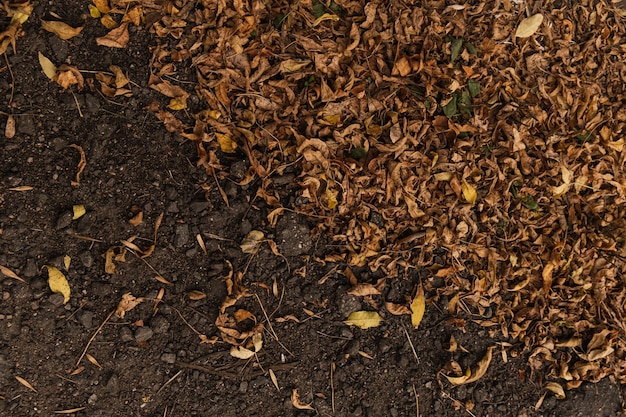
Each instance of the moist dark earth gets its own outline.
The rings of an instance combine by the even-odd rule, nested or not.
[[[38,21],[48,13],[55,13],[77,26],[85,21],[86,3],[71,0],[62,4],[38,3],[24,29],[25,35],[18,39],[16,54],[10,48],[0,66],[2,132],[9,113],[16,119],[17,135],[0,139],[0,263],[27,281],[0,276],[0,414],[4,416],[48,416],[63,410],[77,416],[306,416],[623,416],[623,389],[607,378],[596,384],[584,384],[561,401],[542,388],[542,375],[530,374],[525,353],[502,355],[502,344],[468,317],[463,331],[457,327],[442,302],[430,304],[419,330],[412,329],[409,316],[385,315],[381,326],[364,330],[344,324],[349,313],[373,307],[365,299],[346,294],[350,284],[340,272],[345,266],[313,261],[331,251],[327,237],[311,235],[307,219],[296,215],[282,216],[274,229],[267,224],[267,206],[255,197],[258,184],[241,187],[229,179],[218,179],[229,203],[222,198],[213,178],[196,166],[197,154],[194,145],[171,133],[144,107],[161,97],[148,88],[151,37],[147,30],[133,32],[126,49],[99,48],[94,39],[106,32],[95,20],[88,22],[82,34],[66,42],[41,29]],[[265,326],[262,349],[249,360],[233,358],[226,342],[202,343],[196,331],[210,339],[219,333],[214,323],[227,293],[226,279],[231,270],[243,273],[243,282],[255,295],[238,300],[237,306],[253,313]],[[85,71],[107,71],[111,64],[121,66],[133,82],[132,98],[107,99],[94,90],[64,91],[45,77],[38,64],[38,51],[59,63],[69,63]],[[441,373],[452,359],[472,368],[494,344],[494,358],[485,375],[473,384],[453,387]],[[134,243],[143,248],[150,246],[158,217],[163,214],[153,255],[141,259],[127,251],[125,262],[116,262],[117,274],[106,274],[104,252],[135,236]],[[421,279],[418,273],[393,280],[371,303],[402,302]],[[258,230],[277,243],[281,258],[265,243],[254,256],[241,251],[240,243],[251,230]],[[71,288],[69,303],[48,288],[46,264],[65,272]],[[126,293],[146,299],[121,319],[110,316]],[[77,149],[68,145],[78,145],[85,151],[87,164],[78,186],[72,185],[80,158]],[[280,181],[287,199],[296,197],[292,185],[296,171],[286,171]],[[294,389],[311,409],[295,409],[291,397]],[[86,215],[72,221],[72,206],[85,205]],[[143,211],[143,223],[135,227],[128,222],[138,210]],[[234,157],[228,168],[235,178],[242,165]],[[445,350],[452,335],[464,349]],[[206,294],[206,298],[189,297],[194,291]],[[67,255],[72,260],[68,269],[63,261]],[[367,271],[356,271],[367,281]]]

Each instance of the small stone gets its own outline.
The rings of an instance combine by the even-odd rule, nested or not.
[[[88,251],[82,251],[78,256],[78,257],[81,262],[86,268],[90,268],[93,264],[94,260],[93,255]]]
[[[118,395],[120,391],[119,383],[119,379],[116,374],[112,374],[109,378],[105,386],[107,391],[114,396]]]
[[[240,383],[239,392],[242,393],[246,393],[249,385],[247,381],[243,381]]]
[[[48,298],[48,302],[54,307],[59,307],[63,305],[64,303],[64,297],[61,293],[56,293],[51,295]]]
[[[165,189],[165,195],[168,200],[172,201],[177,199],[178,195],[178,193],[175,187],[173,186],[168,185]]]
[[[57,220],[55,228],[58,230],[63,229],[69,226],[71,223],[73,219],[73,213],[68,211],[67,211],[62,214],[61,215]]]
[[[122,327],[120,330],[120,339],[124,342],[128,342],[134,340],[132,331],[130,328],[126,327]]]
[[[38,270],[37,265],[35,260],[31,258],[26,261],[26,264],[22,272],[22,275],[29,278],[35,277],[38,273]]]
[[[177,224],[175,230],[175,236],[174,241],[175,247],[180,248],[184,246],[188,241],[190,236],[189,227],[187,224]]]
[[[150,339],[154,334],[153,330],[149,327],[145,326],[143,326],[136,329],[135,334],[135,340],[138,342],[144,342]]]
[[[176,361],[176,354],[174,353],[163,353],[160,358],[161,360],[162,361],[169,364],[174,364]]]
[[[78,320],[86,329],[90,329],[93,325],[93,323],[94,313],[90,311],[85,310],[81,310],[76,315]]]
[[[93,405],[96,403],[98,397],[94,392],[88,399],[88,404]]]
[[[380,350],[381,354],[384,354],[390,351],[392,346],[388,339],[381,339],[379,343],[378,344],[379,352]]]
[[[347,318],[350,313],[361,310],[361,303],[357,297],[346,293],[343,291],[339,294],[338,307],[339,312],[342,316]]]
[[[176,201],[173,201],[167,206],[166,211],[169,213],[178,213],[179,211],[179,209]]]
[[[195,213],[199,213],[203,211],[209,207],[207,202],[205,201],[192,201],[189,206],[191,210]]]
[[[154,333],[155,334],[162,334],[166,333],[169,329],[170,328],[170,324],[167,319],[163,316],[161,315],[156,315],[150,322],[150,326]]]

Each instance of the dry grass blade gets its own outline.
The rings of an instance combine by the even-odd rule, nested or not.
[[[26,387],[32,391],[36,393],[37,391],[30,383],[23,378],[19,376],[15,376],[15,377],[18,382]]]
[[[26,283],[26,281],[22,278],[20,277],[8,268],[4,266],[0,265],[0,272],[7,277],[15,279],[24,283]]]

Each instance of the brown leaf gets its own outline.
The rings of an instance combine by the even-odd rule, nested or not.
[[[134,297],[131,293],[127,293],[123,295],[121,302],[120,300],[114,314],[119,318],[124,318],[126,312],[130,311],[139,304],[145,300],[142,298],[138,298]]]
[[[56,35],[63,40],[67,40],[79,35],[85,26],[74,28],[67,24],[63,22],[59,21],[49,21],[41,20],[41,25],[43,29]]]
[[[23,385],[32,391],[36,393],[37,391],[30,383],[23,378],[19,376],[15,376],[16,380]]]
[[[112,30],[105,36],[96,38],[97,45],[115,48],[125,48],[129,40],[128,26],[129,24],[128,22],[121,24],[118,28]]]
[[[80,185],[80,177],[85,168],[87,164],[85,152],[81,146],[74,144],[69,145],[69,146],[79,151],[80,156],[80,160],[77,166],[78,171],[77,169],[76,177],[75,181],[72,181],[71,184],[72,186],[76,186]]]
[[[15,119],[12,115],[8,115],[6,124],[5,129],[5,137],[9,139],[13,138],[15,136],[16,130],[16,126]]]
[[[26,281],[22,278],[20,277],[8,268],[4,266],[0,265],[0,272],[4,275],[10,278],[12,278],[20,281],[24,283],[26,283]]]
[[[301,402],[299,393],[297,388],[292,390],[291,400],[292,404],[296,409],[305,410],[314,410],[310,403],[306,404]]]
[[[378,295],[382,293],[373,285],[368,283],[361,283],[354,286],[349,290],[347,292],[348,294],[358,296]]]

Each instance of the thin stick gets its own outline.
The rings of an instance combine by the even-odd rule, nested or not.
[[[109,313],[105,319],[94,333],[88,342],[83,351],[81,355],[77,361],[75,366],[78,367],[83,358],[86,354],[91,344],[97,335],[102,329],[107,322],[114,313],[115,309]]]
[[[78,101],[77,97],[73,91],[71,91],[71,93],[74,99],[79,115],[82,118],[84,118],[84,116],[81,110],[80,105]]]
[[[402,325],[403,329],[407,338],[413,353],[417,363],[419,366],[419,361],[416,351],[409,334],[404,325],[403,323]]]
[[[14,96],[15,80],[11,67],[8,60],[6,52],[4,54],[5,60],[7,64],[7,67],[9,71],[11,78],[12,82],[11,83],[11,92],[9,102],[9,106],[12,102]]]
[[[416,391],[414,383],[412,386],[415,397],[416,409],[416,417],[420,417],[419,406],[419,397]]]
[[[265,309],[264,308],[259,296],[256,293],[254,294],[261,308],[267,322],[270,329],[270,332],[275,339],[283,349],[293,357],[295,357],[295,355],[281,343],[275,331],[274,330],[270,320]]]
[[[334,381],[334,377],[335,363],[331,361],[330,370],[330,375],[331,395],[331,404],[333,415],[335,412],[335,398]]]
[[[175,375],[162,385],[156,393],[155,396],[159,394],[163,389],[177,378],[183,371],[181,369],[180,371],[175,374]]]

